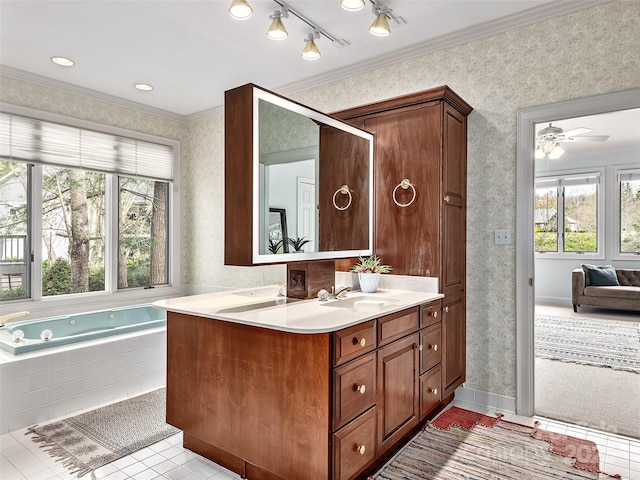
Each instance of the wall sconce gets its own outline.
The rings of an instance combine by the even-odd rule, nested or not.
[[[302,51],[302,57],[306,60],[314,60],[320,58],[321,54],[318,48],[315,43],[315,39],[320,39],[320,33],[316,31],[309,34],[305,39],[305,45]]]
[[[288,33],[281,19],[282,17],[287,18],[288,16],[287,8],[283,8],[283,11],[277,10],[269,18],[273,20],[267,32],[268,37],[273,40],[283,40],[288,37]]]
[[[358,11],[364,8],[366,0],[341,0],[341,7],[346,10],[349,11]]]
[[[246,0],[233,0],[228,10],[231,17],[238,20],[245,20],[252,16],[253,10],[252,8]]]

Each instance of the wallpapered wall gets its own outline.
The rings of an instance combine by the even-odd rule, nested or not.
[[[516,118],[518,109],[640,87],[640,1],[617,1],[463,45],[298,93],[292,98],[317,109],[329,112],[446,84],[452,88],[475,108],[469,118],[468,150],[468,247],[467,387],[515,398],[516,387],[515,314],[515,246],[494,246],[493,230],[497,228],[515,228],[516,198]],[[178,139],[182,142],[181,188],[182,214],[182,282],[193,290],[226,287],[259,285],[284,280],[284,267],[228,267],[223,265],[223,199],[224,129],[222,114],[184,125],[94,100],[20,82],[4,79],[0,99],[4,101]]]

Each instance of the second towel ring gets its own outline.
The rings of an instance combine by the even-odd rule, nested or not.
[[[352,202],[352,195],[348,186],[349,185],[343,185],[337,190],[336,191],[333,196],[333,204],[336,209],[339,210],[343,211],[349,208]],[[348,201],[347,205],[343,207],[339,207],[336,203],[336,198],[338,194],[339,193],[340,193],[344,195],[348,195]]]
[[[400,207],[407,207],[411,205],[415,201],[416,197],[416,190],[409,180],[405,178],[394,188],[392,195],[394,202]],[[407,203],[401,203],[397,201],[396,194],[398,188],[402,188],[404,190],[411,188],[413,194],[411,200]]]

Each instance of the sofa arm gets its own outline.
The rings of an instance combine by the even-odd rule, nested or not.
[[[584,293],[585,283],[585,273],[582,268],[578,268],[572,271],[572,302],[573,306],[578,305],[578,297]]]

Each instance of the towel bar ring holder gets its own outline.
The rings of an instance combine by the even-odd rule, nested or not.
[[[342,211],[347,210],[351,205],[353,197],[349,188],[347,184],[343,185],[337,190],[336,191],[333,196],[333,204],[336,209]],[[336,199],[339,192],[343,195],[348,195],[348,201],[347,205],[343,207],[339,207],[336,202]]]
[[[404,208],[410,206],[414,202],[416,198],[416,189],[409,180],[405,178],[394,188],[392,195],[394,201],[397,206]],[[397,200],[396,195],[398,188],[402,188],[403,190],[412,189],[412,197],[410,201],[406,203],[401,203]]]

